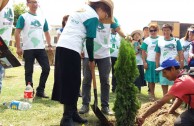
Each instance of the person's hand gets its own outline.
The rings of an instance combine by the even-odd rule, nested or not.
[[[160,112],[159,115],[166,114],[172,114],[176,116],[177,115],[178,115],[180,114],[175,111],[165,110],[164,110]]]
[[[144,68],[145,69],[149,68],[148,67],[148,66],[147,62],[143,62]]]
[[[16,53],[17,53],[19,57],[21,57],[23,53],[23,50],[21,48],[17,48]]]
[[[136,120],[136,124],[137,122],[138,126],[142,126],[143,122],[144,124],[145,118],[141,117],[137,117]]]
[[[131,36],[126,36],[125,39],[126,40],[130,42],[132,42],[132,40],[133,40]]]
[[[50,45],[49,44],[48,49],[49,51],[53,51],[53,47]]]
[[[180,62],[180,68],[183,69],[184,67],[184,61],[182,59]]]
[[[158,116],[161,115],[169,113],[168,110],[163,110],[159,112]]]
[[[80,57],[81,55],[82,60],[85,56],[85,55],[84,51],[82,51]]]
[[[95,69],[95,62],[93,61],[89,61],[89,66],[91,71]]]
[[[169,114],[172,114],[176,116],[181,115],[175,111],[168,111]]]

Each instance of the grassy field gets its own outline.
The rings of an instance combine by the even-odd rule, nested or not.
[[[22,101],[23,99],[23,93],[25,88],[24,75],[24,68],[23,66],[15,68],[7,69],[5,73],[5,76],[3,80],[3,85],[2,92],[0,96],[0,123],[4,126],[58,126],[63,112],[63,106],[57,102],[47,99],[35,98],[33,103],[32,104],[32,108],[26,111],[21,111],[8,109],[4,106],[1,104],[4,102],[8,102],[14,100],[18,100]],[[100,125],[98,120],[93,113],[91,109],[90,108],[90,112],[87,114],[82,115],[82,117],[89,119],[89,123],[85,125],[86,126],[98,126]],[[50,78],[48,78],[45,91],[47,95],[51,96],[53,86],[54,74],[54,70],[52,66],[49,77]],[[33,79],[34,83],[34,87],[36,88],[38,84],[41,71],[40,67],[36,66],[34,69]],[[138,95],[139,99],[141,100],[142,104],[149,101],[147,94],[147,87],[143,87],[142,90],[141,94]],[[110,96],[110,108],[112,109],[114,105],[115,97],[115,93],[114,95],[111,91]],[[162,93],[160,86],[156,86],[156,95],[158,98],[161,97]],[[97,77],[98,92],[98,96],[100,96],[99,78]],[[82,100],[83,99],[79,98],[78,106],[78,110],[81,106]],[[107,117],[111,120],[114,120],[114,116],[110,117]],[[91,104],[93,104],[93,91],[92,94],[92,100]],[[84,125],[75,124],[77,125],[75,126],[84,126]],[[99,100],[99,109],[100,107],[100,98]]]

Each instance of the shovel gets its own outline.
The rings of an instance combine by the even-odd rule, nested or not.
[[[103,125],[104,126],[112,126],[112,122],[111,124],[108,120],[100,110],[97,105],[98,105],[97,92],[96,84],[95,71],[93,67],[91,71],[92,75],[93,84],[94,96],[94,103],[95,104],[91,105],[91,107],[94,113]]]

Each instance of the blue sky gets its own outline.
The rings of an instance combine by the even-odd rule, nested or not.
[[[152,20],[173,21],[178,21],[182,23],[194,23],[193,10],[194,0],[131,0],[113,0],[115,6],[114,10],[114,14],[117,19],[118,19],[121,26],[126,33],[131,33],[133,30],[140,29],[140,30]],[[40,11],[47,19],[50,25],[56,24],[60,25],[63,15],[64,15],[74,10],[75,10],[85,3],[86,0],[39,0],[40,2]],[[21,2],[26,2],[26,0],[14,0],[16,3]]]

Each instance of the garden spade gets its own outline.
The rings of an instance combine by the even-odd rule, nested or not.
[[[104,126],[112,126],[112,125],[100,110],[97,105],[98,105],[97,90],[96,86],[96,82],[95,71],[93,67],[91,71],[92,73],[93,86],[94,94],[94,103],[95,104],[91,105],[91,107],[94,113],[101,122],[103,125]]]

